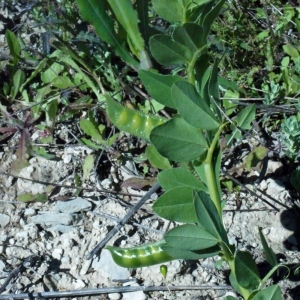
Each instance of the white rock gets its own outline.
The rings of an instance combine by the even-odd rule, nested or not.
[[[57,259],[60,260],[61,260],[62,254],[63,254],[63,250],[61,248],[57,248],[55,249],[54,249],[52,253],[52,257]]]
[[[119,293],[110,293],[112,294],[108,294],[108,298],[112,300],[117,300],[121,299],[122,295]]]
[[[35,210],[31,208],[27,208],[26,210],[25,208],[24,215],[26,216],[30,216],[35,215]]]
[[[143,300],[147,299],[147,296],[142,292],[144,291],[137,291],[135,292],[123,293],[123,295],[122,300]],[[139,284],[135,283],[126,283],[125,285],[124,283],[124,287],[126,285],[135,286],[139,286]]]
[[[0,213],[0,229],[1,227],[4,228],[10,221],[10,217],[8,215]]]
[[[59,212],[70,213],[70,214],[82,211],[86,211],[91,209],[92,205],[90,202],[80,197],[76,197],[78,198],[68,201],[57,201],[55,205],[54,210]]]
[[[83,263],[82,267],[80,271],[80,275],[82,275],[82,276],[86,274],[91,264],[91,260],[87,260]]]
[[[78,279],[77,279],[73,281],[74,287],[74,289],[83,289],[86,285],[82,280]]]

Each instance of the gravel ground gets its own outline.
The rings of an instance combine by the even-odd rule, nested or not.
[[[107,250],[103,250],[101,254],[90,259],[85,258],[90,252],[108,233],[126,213],[146,192],[149,187],[143,190],[121,185],[126,179],[138,176],[137,165],[132,156],[124,156],[120,159],[116,159],[108,153],[102,156],[66,137],[79,134],[77,126],[60,124],[56,128],[56,139],[64,140],[65,144],[48,146],[46,150],[56,156],[57,160],[48,160],[38,157],[29,158],[29,165],[22,170],[18,177],[11,176],[11,164],[16,159],[15,150],[19,138],[18,134],[8,141],[2,141],[0,148],[0,289],[5,283],[0,299],[6,299],[6,294],[66,291],[71,290],[75,294],[66,296],[65,299],[79,299],[75,292],[82,292],[81,296],[86,295],[89,289],[117,287],[100,295],[82,297],[87,299],[223,299],[225,295],[235,295],[228,285],[228,271],[225,265],[222,270],[216,269],[214,265],[218,258],[211,258],[198,261],[175,261],[167,263],[168,268],[167,283],[170,288],[186,286],[183,291],[165,291],[165,281],[159,270],[159,265],[140,269],[126,269],[118,267],[112,260]],[[239,249],[246,249],[251,252],[259,266],[260,271],[263,275],[269,270],[264,258],[258,232],[258,226],[262,227],[265,237],[282,262],[295,267],[299,261],[299,216],[297,210],[291,209],[292,205],[287,168],[282,160],[277,158],[269,158],[267,172],[258,187],[254,183],[260,174],[256,169],[240,177],[248,191],[244,189],[238,192],[223,194],[227,201],[224,219],[225,225],[229,232],[230,241]],[[158,190],[124,227],[109,241],[109,245],[133,246],[161,239],[168,226],[166,221],[153,214],[151,206],[163,191]],[[26,6],[26,1],[10,5],[2,0],[0,10],[0,53],[2,62],[8,53],[4,29],[11,28],[26,21],[23,11]],[[74,184],[77,175],[82,173],[82,165],[85,157],[91,153],[99,162],[83,184],[80,197],[76,196],[78,189]],[[285,299],[300,299],[299,278],[294,275],[279,282]],[[23,203],[15,200],[24,193],[35,195],[39,193],[47,195],[48,202]],[[122,147],[133,151],[142,147],[144,143],[123,135],[119,140]],[[229,156],[224,161],[224,168],[230,173],[232,164],[237,165],[238,160]],[[143,287],[159,286],[162,291],[142,291]],[[255,143],[249,139],[243,142],[254,148]],[[268,283],[275,282],[284,275],[280,274]],[[30,42],[31,32],[23,37]],[[9,283],[5,285],[8,275],[13,275]],[[47,298],[56,299],[58,295],[52,295]],[[130,290],[132,292],[122,292],[121,288]]]

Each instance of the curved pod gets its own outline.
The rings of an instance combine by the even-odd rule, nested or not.
[[[110,120],[113,124],[121,130],[127,132],[131,134],[149,141],[149,137],[151,132],[153,128],[166,122],[166,119],[160,117],[144,114],[140,112],[130,109],[119,104],[115,101],[109,96],[105,95],[107,106],[107,113]]]
[[[105,249],[109,250],[116,264],[122,267],[131,268],[139,268],[167,262],[175,259],[162,250],[161,246],[166,243],[164,240],[158,242],[141,246],[130,248],[123,248],[108,246],[105,247]]]

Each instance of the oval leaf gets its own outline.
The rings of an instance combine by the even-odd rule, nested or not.
[[[177,109],[184,120],[193,126],[199,128],[207,130],[211,130],[218,129],[220,125],[210,108],[207,104],[200,96],[193,85],[186,81],[182,82],[177,82],[173,85],[172,90],[172,95],[174,103]]]
[[[158,174],[158,179],[161,186],[165,191],[168,191],[176,187],[181,186],[185,186],[194,188],[200,190],[207,191],[207,187],[197,178],[193,175],[187,169],[181,168],[174,168],[172,169],[163,171]]]
[[[159,34],[152,37],[149,42],[151,52],[156,61],[162,65],[167,66],[177,65],[181,65],[187,63],[191,61],[193,56],[193,52],[185,46],[175,41],[173,41],[171,37],[163,34]]]
[[[172,160],[179,162],[189,161],[198,158],[204,154],[207,150],[207,143],[201,131],[190,125],[180,118],[172,119],[164,124],[157,127],[152,130],[150,137],[151,142],[153,143],[160,154]]]
[[[196,225],[187,224],[171,229],[164,237],[168,246],[185,250],[193,251],[197,250],[201,250],[209,248],[218,244],[218,239],[208,232],[203,228]]]
[[[173,221],[185,223],[196,223],[197,219],[193,201],[193,189],[189,187],[177,187],[163,194],[155,203],[152,207],[155,213],[156,213],[163,218]]]

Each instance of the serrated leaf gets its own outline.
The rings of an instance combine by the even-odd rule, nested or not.
[[[107,14],[105,5],[105,1],[91,0],[76,0],[78,6],[81,14],[84,19],[89,22],[93,25],[98,36],[104,41],[111,45],[115,52],[126,62],[137,68],[139,64],[130,54],[125,45],[125,40],[118,35],[115,31],[115,27],[114,20]]]
[[[180,118],[176,118],[169,121],[162,125],[158,126],[152,130],[150,137],[151,142],[153,143],[160,154],[172,160],[179,162],[183,162],[199,158],[201,156],[207,151],[207,143],[201,131],[190,125]]]
[[[121,0],[123,1],[115,0],[108,0],[108,2],[119,22],[124,28],[127,34],[130,41],[129,45],[133,45],[133,49],[132,47],[131,50],[138,58],[140,58],[140,54],[144,49],[144,41],[141,36],[140,32],[138,28],[138,20],[136,11],[133,8],[130,0]]]

